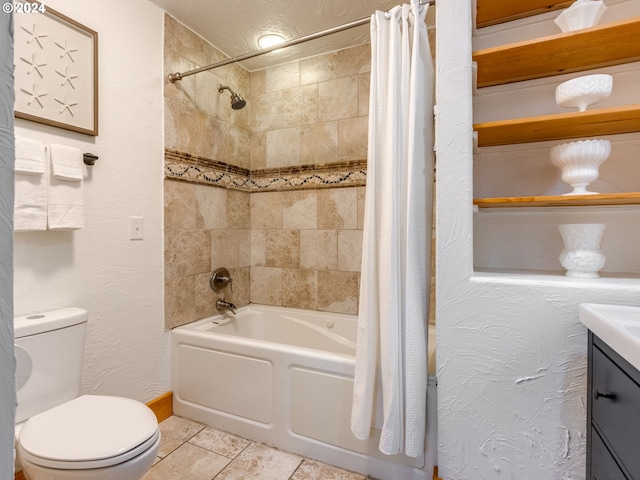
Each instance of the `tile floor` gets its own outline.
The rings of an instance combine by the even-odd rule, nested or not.
[[[364,480],[370,478],[289,453],[235,436],[177,416],[172,416],[160,423],[162,438],[157,461],[143,480],[316,480]]]

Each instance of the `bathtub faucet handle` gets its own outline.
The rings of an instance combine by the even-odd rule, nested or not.
[[[221,313],[222,313],[227,310],[232,312],[233,314],[237,314],[237,307],[233,304],[234,303],[228,302],[222,299],[218,299],[216,303],[217,310]]]
[[[225,267],[220,267],[215,270],[212,274],[209,281],[211,289],[215,292],[219,292],[229,286],[230,293],[233,293],[232,280],[229,272]]]

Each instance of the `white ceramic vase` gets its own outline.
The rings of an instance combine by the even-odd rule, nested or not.
[[[609,157],[611,148],[610,140],[585,140],[583,141],[572,142],[554,146],[551,151],[551,160],[554,165],[561,169],[562,173],[561,177],[563,182],[573,187],[572,191],[563,195],[577,195],[594,194],[597,192],[591,192],[587,190],[587,186],[598,178],[599,174],[599,166]]]
[[[613,76],[606,74],[595,74],[578,77],[564,82],[557,86],[555,93],[556,102],[559,106],[568,108],[577,107],[580,112],[585,111],[587,107],[603,100],[609,97],[611,93],[613,84]]]
[[[553,21],[563,32],[567,32],[595,26],[602,16],[607,7],[602,0],[578,0],[565,10]]]
[[[592,279],[599,277],[598,271],[603,268],[606,260],[600,249],[600,242],[605,228],[605,224],[564,224],[559,226],[559,230],[563,240],[565,247],[559,258],[561,264],[566,270],[566,276],[576,278]]]

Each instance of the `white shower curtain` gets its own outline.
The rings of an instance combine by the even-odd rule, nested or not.
[[[424,454],[427,376],[427,330],[430,275],[431,218],[433,156],[433,68],[425,19],[428,6],[420,7],[418,0],[411,0],[411,4],[398,6],[387,12],[375,12],[371,19],[371,40],[372,56],[370,94],[368,159],[363,248],[354,392],[351,427],[356,438],[369,438],[372,427],[381,428],[379,449],[386,454],[404,453],[412,458]],[[382,426],[377,419],[376,405],[382,405]]]

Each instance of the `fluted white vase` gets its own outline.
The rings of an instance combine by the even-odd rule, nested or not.
[[[611,149],[611,143],[607,140],[585,140],[581,141],[573,142],[558,145],[552,148],[551,153],[551,162],[562,171],[561,180],[574,188],[572,191],[563,195],[577,195],[594,194],[598,192],[592,192],[587,190],[587,186],[598,178],[599,174],[599,166],[609,157]]]
[[[565,248],[561,253],[559,259],[561,264],[566,270],[565,275],[569,277],[591,279],[600,277],[598,273],[604,266],[606,259],[600,249],[600,244],[605,228],[605,224],[564,224],[559,226],[559,230],[563,240]]]

